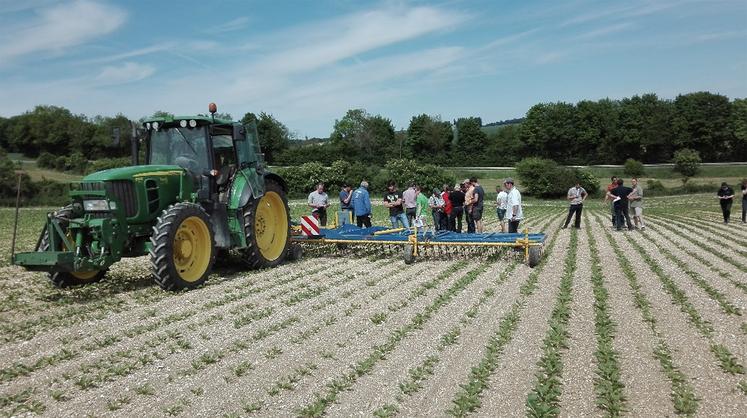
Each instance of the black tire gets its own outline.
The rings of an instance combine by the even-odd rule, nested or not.
[[[158,218],[151,237],[152,248],[149,253],[153,279],[164,290],[176,290],[197,287],[205,281],[211,272],[215,261],[216,251],[213,226],[210,217],[201,206],[191,203],[177,203],[166,208]],[[190,257],[196,247],[195,256],[198,260],[192,262],[188,265],[178,265],[177,258],[184,257]],[[201,244],[202,248],[194,246],[193,241],[205,240],[205,234],[209,235],[209,244]],[[206,250],[210,251],[209,258],[201,255]],[[201,225],[205,226],[207,231],[203,230]],[[197,229],[190,230],[190,225]],[[189,240],[189,244],[181,243]],[[182,251],[182,245],[187,248]],[[186,255],[181,251],[188,252]]]
[[[65,272],[52,272],[48,273],[48,278],[55,287],[64,288],[72,286],[89,284],[101,281],[107,273],[108,269],[92,272],[79,272],[75,273]],[[68,219],[72,217],[73,211],[71,206],[66,206],[56,211],[54,215],[61,218]],[[49,233],[45,232],[39,245],[38,251],[47,251],[49,248]],[[68,223],[61,220],[60,225],[64,232],[67,231]]]
[[[299,244],[291,244],[289,247],[287,257],[289,260],[294,261],[300,260],[303,256],[303,247]]]
[[[404,244],[403,255],[404,263],[408,265],[413,263],[415,260],[415,256],[413,252],[413,245],[411,244],[406,244],[405,246]]]
[[[254,199],[248,203],[244,210],[243,216],[244,220],[244,228],[247,245],[247,248],[243,250],[243,258],[250,268],[256,269],[263,268],[268,268],[276,266],[283,262],[287,255],[290,242],[291,231],[290,228],[290,211],[288,205],[287,198],[281,186],[275,181],[271,179],[265,179],[265,194],[258,199]],[[276,254],[274,257],[265,254],[258,243],[258,236],[261,231],[255,231],[257,224],[257,209],[260,204],[266,204],[278,197],[282,204],[282,208],[285,212],[285,216],[278,215],[285,220],[284,225],[279,227],[278,230],[273,232],[271,241],[277,240],[284,240],[284,242],[279,242],[277,247],[272,252]],[[280,208],[271,208],[271,210],[276,210]],[[260,233],[268,233],[264,231]]]
[[[529,254],[528,265],[532,268],[536,266],[540,263],[542,255],[542,247],[540,246],[530,246],[529,249]]]

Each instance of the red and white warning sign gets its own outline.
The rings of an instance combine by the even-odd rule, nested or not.
[[[311,237],[315,237],[320,236],[320,231],[319,220],[312,216],[301,216],[301,228],[303,236]]]

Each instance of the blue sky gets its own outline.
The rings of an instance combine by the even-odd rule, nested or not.
[[[328,136],[335,121],[349,109],[361,107],[391,119],[397,128],[406,128],[412,116],[426,112],[449,120],[464,116],[481,116],[484,122],[520,117],[535,103],[623,97],[652,92],[669,99],[686,92],[706,90],[734,97],[747,97],[747,1],[519,1],[274,1],[98,1],[0,0],[0,116],[15,115],[41,104],[63,105],[75,113],[111,115],[121,112],[135,119],[161,109],[179,114],[204,113],[210,101],[238,119],[247,111],[272,113],[300,137]]]

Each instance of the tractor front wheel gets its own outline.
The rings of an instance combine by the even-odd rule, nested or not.
[[[265,192],[263,196],[248,203],[244,210],[244,230],[246,238],[247,247],[243,252],[245,262],[252,268],[264,268],[273,267],[281,263],[288,253],[290,233],[290,215],[286,196],[280,184],[270,179],[265,179]]]
[[[211,272],[215,259],[216,253],[213,227],[209,216],[201,206],[191,203],[179,203],[170,206],[164,210],[153,229],[151,240],[152,248],[149,252],[153,279],[163,290],[177,290],[187,288],[193,288],[203,283]]]

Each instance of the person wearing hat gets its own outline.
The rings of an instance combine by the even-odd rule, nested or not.
[[[428,200],[428,205],[431,209],[431,211],[434,223],[434,228],[437,230],[443,230],[447,229],[446,227],[447,221],[444,216],[446,216],[444,210],[445,206],[445,202],[441,195],[441,191],[437,188],[432,189],[432,194]]]
[[[717,196],[719,199],[725,225],[729,223],[731,208],[733,201],[734,195],[735,195],[733,190],[726,182],[722,182],[721,186],[717,193]]]
[[[506,188],[508,196],[507,199],[507,208],[508,228],[508,233],[518,233],[518,229],[520,222],[523,218],[521,195],[518,189],[514,185],[514,180],[510,177],[504,180],[504,187]]]
[[[465,194],[463,189],[463,185],[459,184],[456,184],[453,191],[449,192],[449,197],[452,207],[451,213],[449,216],[449,224],[454,232],[461,233],[462,224],[462,220],[464,209]]]

